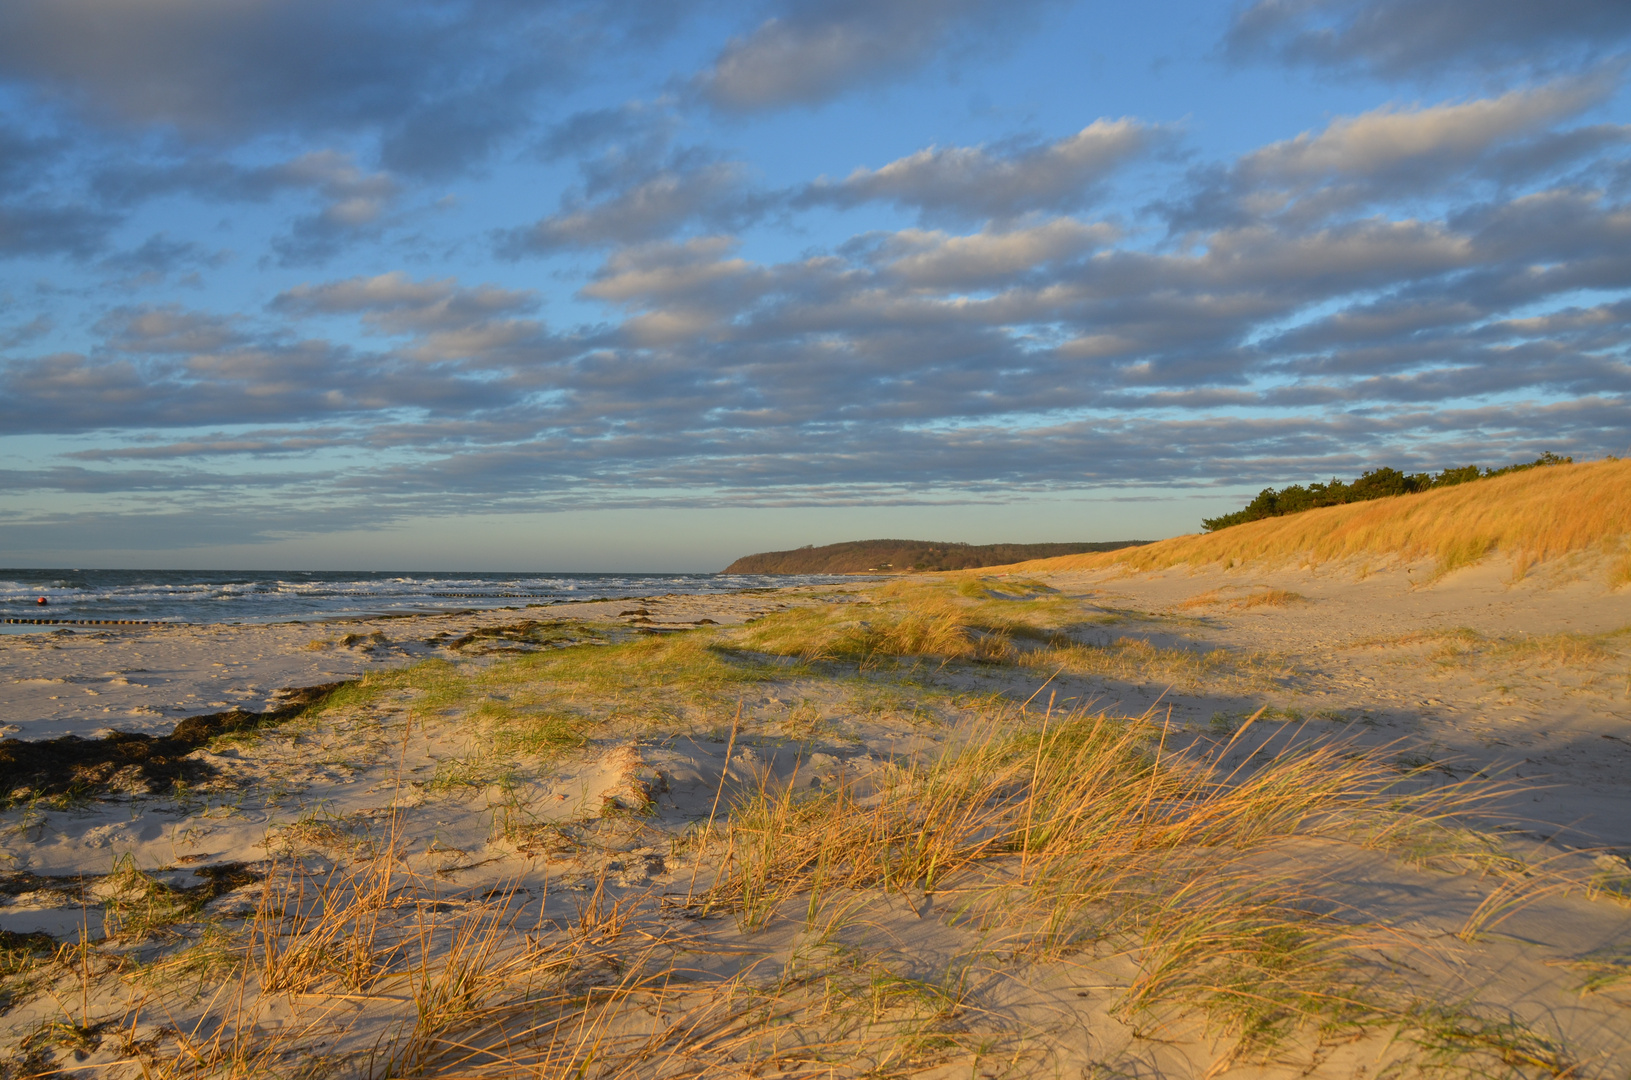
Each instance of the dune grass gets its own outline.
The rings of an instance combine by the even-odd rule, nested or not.
[[[1066,556],[1001,568],[1014,573],[1042,573],[1076,569],[1158,570],[1179,565],[1317,564],[1359,557],[1433,561],[1437,574],[1447,573],[1499,553],[1512,561],[1516,578],[1536,563],[1582,552],[1599,551],[1611,557],[1609,581],[1616,588],[1631,581],[1631,460],[1606,460],[1529,470],[1458,486],[1361,503],[1317,509],[1102,554]]]
[[[423,719],[459,714],[491,731],[501,749],[553,756],[582,746],[588,718],[656,721],[673,718],[685,707],[725,707],[747,686],[796,674],[796,669],[743,656],[723,647],[717,633],[694,631],[681,634],[651,635],[609,645],[592,638],[575,647],[508,655],[485,663],[457,663],[439,658],[383,672],[371,672],[335,692],[324,705],[309,712],[306,723],[317,723],[337,709],[367,709],[394,695],[406,701],[410,715]]]
[[[1254,686],[1264,685],[1291,672],[1284,662],[1271,655],[1257,652],[1243,653],[1222,649],[1194,649],[1177,646],[1159,646],[1137,637],[1125,636],[1103,646],[1063,643],[1029,651],[1018,658],[1018,663],[1040,672],[1090,676],[1127,682],[1153,683],[1187,689],[1242,683]]]
[[[1306,602],[1306,597],[1293,591],[1264,586],[1251,589],[1243,593],[1235,590],[1210,590],[1184,600],[1178,606],[1183,609],[1192,609],[1226,605],[1235,609],[1249,609],[1261,607],[1284,607],[1296,603]]]
[[[899,657],[935,657],[940,659],[999,661],[1012,652],[1006,629],[980,617],[973,610],[949,597],[928,599],[913,604],[847,605],[843,608],[795,608],[766,617],[733,638],[743,649],[770,655],[795,657],[806,663],[853,662],[863,666]]]
[[[361,1001],[388,1021],[353,1069],[366,1076],[674,1077],[769,1066],[787,1077],[889,1076],[1006,1058],[1020,1075],[1048,1059],[1049,1047],[995,1014],[977,989],[994,965],[1131,956],[1135,968],[1111,1011],[1153,1032],[1197,1018],[1225,1042],[1213,1066],[1293,1057],[1321,1032],[1342,1031],[1458,1055],[1448,1072],[1475,1075],[1492,1062],[1516,1060],[1560,1075],[1570,1064],[1532,1031],[1407,997],[1371,960],[1382,936],[1358,914],[1321,899],[1321,876],[1266,871],[1264,859],[1286,843],[1332,842],[1405,849],[1480,798],[1468,787],[1426,787],[1346,743],[1282,738],[1239,763],[1241,739],[1178,745],[1149,718],[1031,715],[1012,708],[991,712],[971,738],[933,758],[901,761],[867,791],[762,783],[741,793],[713,827],[687,845],[710,867],[705,886],[686,904],[697,931],[662,915],[651,896],[612,894],[603,878],[554,918],[512,882],[451,905],[403,863],[400,818],[392,815],[360,857],[315,879],[293,860],[269,868],[257,913],[210,947],[211,964],[192,966],[197,982],[132,977],[106,965],[83,977],[125,986],[118,1012],[69,1019],[90,1047],[117,1036],[148,1078],[247,1077],[303,1068],[301,1054],[333,1041],[333,1010]],[[934,905],[984,943],[933,977],[912,973],[845,931],[862,909],[895,897]],[[743,931],[724,969],[694,963],[710,951],[700,932],[722,913]],[[755,960],[752,943],[774,927],[797,928],[791,954],[771,945]],[[145,1043],[131,1036],[147,1017],[163,1017],[162,1035]]]
[[[870,591],[864,601],[791,608],[765,617],[728,636],[728,641],[750,652],[797,658],[807,663],[832,662],[856,663],[864,668],[902,658],[925,657],[943,660],[996,663],[1014,660],[1040,644],[1066,644],[1069,627],[1105,621],[1103,616],[1035,581],[967,577],[927,581],[891,582]]]
[[[1571,692],[1594,691],[1631,697],[1631,677],[1627,673],[1627,664],[1631,659],[1631,626],[1596,634],[1570,632],[1493,636],[1462,626],[1356,641],[1353,648],[1395,648],[1404,650],[1399,661],[1426,663],[1448,671],[1463,671],[1505,690],[1520,680],[1542,678]]]
[[[1603,634],[1561,633],[1498,637],[1492,638],[1464,628],[1443,633],[1428,654],[1431,659],[1444,666],[1455,666],[1478,660],[1490,664],[1571,668],[1610,662],[1622,657],[1620,650],[1630,643],[1631,627]]]

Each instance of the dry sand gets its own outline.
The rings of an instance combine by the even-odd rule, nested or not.
[[[1508,566],[1495,560],[1433,581],[1429,563],[1355,579],[1348,567],[1257,572],[1180,569],[1132,577],[1073,574],[1054,579],[1055,586],[1092,595],[1096,602],[1195,621],[1187,626],[1141,636],[1272,655],[1287,672],[1239,696],[1169,691],[1158,682],[1102,689],[1135,712],[1164,692],[1176,716],[1193,721],[1267,705],[1312,716],[1338,712],[1368,742],[1407,740],[1412,753],[1432,755],[1457,775],[1494,770],[1523,783],[1532,830],[1550,836],[1566,825],[1573,843],[1604,843],[1631,851],[1631,591],[1605,591],[1599,566],[1581,562],[1540,568],[1514,584]],[[1280,605],[1236,606],[1275,588],[1300,597]]]
[[[1317,866],[1332,902],[1348,904],[1410,948],[1424,999],[1466,1005],[1491,1024],[1513,1023],[1556,1046],[1570,1077],[1631,1075],[1631,914],[1613,891],[1631,872],[1631,634],[1631,592],[1608,593],[1591,565],[1545,566],[1515,585],[1493,562],[1431,582],[1425,566],[1354,577],[1350,569],[1059,575],[1046,583],[1082,604],[1076,639],[1106,646],[1128,638],[1230,658],[1198,678],[1135,668],[1053,679],[1043,699],[1156,717],[1199,738],[1261,713],[1255,731],[1330,730],[1453,778],[1505,776],[1513,789],[1476,824],[1500,832],[1502,852],[1598,890],[1539,890],[1493,932],[1470,944],[1455,934],[1505,880],[1462,854],[1408,864],[1374,851],[1314,845],[1275,854]],[[460,713],[424,715],[407,692],[195,752],[214,777],[185,790],[16,806],[0,815],[0,930],[109,940],[133,964],[157,964],[208,934],[195,924],[139,945],[121,946],[115,870],[120,861],[209,900],[206,912],[228,930],[264,907],[270,887],[315,889],[388,847],[418,903],[453,920],[478,903],[499,904],[540,942],[587,942],[587,911],[604,912],[603,900],[694,894],[714,873],[679,838],[755,781],[844,784],[947,741],[990,694],[1024,701],[1047,677],[1018,666],[926,665],[899,679],[836,685],[809,677],[757,683],[735,695],[742,721],[733,746],[731,711],[654,697],[621,705],[638,721],[540,768],[505,767],[481,726]],[[90,737],[107,728],[164,733],[181,717],[228,707],[271,708],[278,692],[441,656],[473,672],[525,645],[499,636],[459,640],[527,620],[573,619],[611,639],[742,621],[791,605],[847,601],[866,584],[812,590],[646,600],[323,624],[81,631],[0,638],[0,713],[12,738]],[[1231,1075],[1374,1076],[1427,1063],[1427,1051],[1377,1033],[1304,1037],[1282,1063],[1228,1060],[1229,1040],[1192,1018],[1134,1022],[1115,1010],[1133,961],[1116,951],[1032,960],[1004,948],[1001,930],[968,923],[931,895],[857,895],[833,940],[901,978],[942,986],[954,969],[989,1048],[934,1075],[1199,1076],[1228,1067]],[[94,983],[58,972],[15,994],[0,1019],[0,1050],[18,1071],[71,1067],[135,1077],[161,1060],[223,1069],[220,1002],[148,1005],[129,974],[107,969]],[[256,1068],[309,1075],[385,1075],[378,1048],[412,1028],[413,1002],[404,990],[340,993],[331,987],[256,1013],[257,1037],[277,1046]],[[628,925],[687,962],[690,980],[790,971],[810,947],[809,923],[787,918],[758,931],[731,920],[678,920],[655,904]],[[699,1075],[748,1075],[749,1069],[723,1049]],[[1512,1071],[1547,1071],[1514,1051]],[[396,1061],[397,1075],[442,1067]],[[215,1059],[199,1057],[214,1031]]]

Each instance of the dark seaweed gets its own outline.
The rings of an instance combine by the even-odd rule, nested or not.
[[[262,713],[239,709],[185,718],[167,735],[115,732],[94,740],[71,736],[35,741],[0,739],[0,807],[39,797],[88,798],[107,793],[165,793],[179,781],[192,783],[214,774],[210,766],[188,755],[220,735],[250,731],[286,722],[326,702],[344,684],[339,682],[297,689],[278,707]]]

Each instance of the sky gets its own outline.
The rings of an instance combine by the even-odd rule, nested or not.
[[[9,0],[0,7],[0,566],[711,571],[748,552],[875,537],[1014,542],[1155,538],[1187,532],[1262,489],[1391,466],[1412,470],[1631,453],[1631,8],[1624,0],[1159,0],[1134,5],[1048,0]]]

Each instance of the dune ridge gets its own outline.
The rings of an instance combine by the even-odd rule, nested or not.
[[[1608,580],[1613,588],[1631,583],[1631,460],[1611,459],[1525,471],[1469,484],[1360,503],[1322,508],[1238,525],[1214,533],[1183,535],[1136,548],[1027,561],[1004,569],[1030,573],[1121,568],[1133,572],[1167,569],[1184,563],[1192,566],[1290,563],[1314,564],[1366,557],[1407,562],[1432,559],[1438,576],[1500,554],[1512,559],[1515,579],[1536,563],[1595,549],[1612,558]]]

